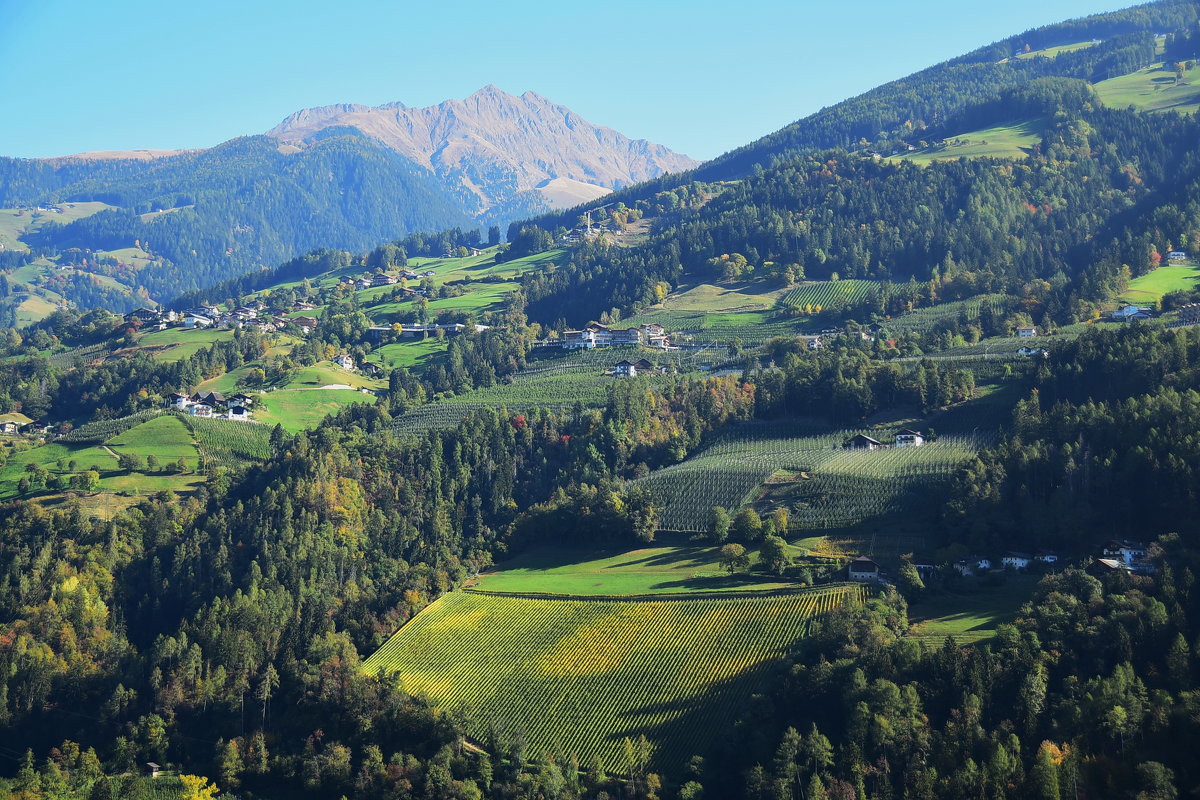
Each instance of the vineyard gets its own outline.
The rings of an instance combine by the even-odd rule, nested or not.
[[[789,493],[793,529],[823,529],[845,526],[897,510],[907,494],[948,477],[959,464],[979,448],[973,436],[947,436],[917,448],[889,448],[872,451],[843,449],[842,442],[860,432],[886,441],[889,436],[877,430],[819,430],[814,423],[739,425],[686,461],[657,471],[635,482],[654,492],[662,505],[660,527],[667,530],[705,531],[709,509],[716,504],[734,510],[748,502],[763,483],[778,472],[794,474],[793,491]]]
[[[780,301],[781,305],[803,309],[820,307],[825,310],[841,303],[854,303],[867,298],[879,292],[879,283],[875,281],[848,279],[835,281],[817,281],[803,284],[788,292]]]
[[[195,437],[202,461],[206,463],[217,462],[231,467],[245,463],[266,461],[271,455],[270,439],[272,426],[241,421],[194,417],[182,417]]]
[[[58,441],[74,443],[100,443],[131,429],[163,413],[163,410],[147,410],[123,417],[109,420],[98,420],[84,424],[59,437]]]
[[[610,770],[623,771],[621,740],[642,733],[656,746],[653,761],[659,769],[676,769],[691,755],[706,751],[721,722],[731,718],[759,685],[762,673],[806,632],[810,619],[864,593],[860,586],[834,586],[788,593],[717,596],[678,595],[667,599],[548,599],[460,592],[447,594],[420,613],[363,663],[365,671],[392,673],[406,692],[427,695],[438,707],[471,707],[476,724],[471,733],[482,740],[490,719],[524,725],[533,757],[552,751],[577,754],[582,761],[598,756]]]
[[[884,322],[884,327],[889,334],[902,334],[911,332],[928,333],[940,326],[960,319],[977,320],[985,308],[1001,317],[1008,309],[1009,301],[1005,294],[978,295],[967,300],[954,301],[912,311]]]

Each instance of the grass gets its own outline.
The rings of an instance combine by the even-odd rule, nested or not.
[[[1121,299],[1130,303],[1150,305],[1157,302],[1166,294],[1174,291],[1195,289],[1200,282],[1200,263],[1161,266],[1153,271],[1132,280],[1126,290],[1121,293]]]
[[[655,546],[626,551],[600,551],[550,547],[530,552],[498,566],[497,570],[481,576],[477,588],[491,592],[542,593],[579,596],[600,595],[632,595],[721,590],[771,590],[798,586],[793,581],[752,573],[729,574],[719,563],[719,548],[702,546]]]
[[[922,166],[940,160],[985,157],[1020,159],[1026,157],[1034,146],[1040,143],[1045,130],[1045,120],[1039,119],[1009,123],[960,134],[922,150],[891,156],[891,160],[909,160]]]
[[[0,498],[11,499],[19,496],[18,482],[25,474],[26,464],[37,463],[54,475],[70,475],[70,461],[76,461],[75,472],[96,468],[101,477],[97,495],[123,494],[131,496],[144,496],[166,490],[186,492],[204,481],[204,476],[196,473],[174,474],[163,472],[126,471],[119,468],[117,456],[122,453],[132,453],[143,458],[152,454],[165,464],[183,458],[188,469],[195,470],[198,465],[198,455],[191,433],[177,417],[167,415],[153,418],[110,439],[104,444],[54,442],[14,454],[0,471]],[[38,500],[50,503],[59,502],[75,492],[59,493],[51,491],[41,495]],[[92,495],[91,504],[109,512],[129,502],[111,504]]]
[[[1177,83],[1173,69],[1168,71],[1161,62],[1139,71],[1100,82],[1095,85],[1096,90],[1105,105],[1115,108],[1125,108],[1132,106],[1144,111],[1175,111],[1183,113],[1195,113],[1200,107],[1200,71],[1193,69],[1185,72],[1183,81]]]
[[[718,313],[741,311],[762,311],[771,308],[775,303],[777,298],[786,292],[786,287],[760,282],[751,282],[725,286],[711,284],[699,284],[680,292],[669,295],[660,306],[665,309],[673,311]]]
[[[1062,53],[1074,52],[1094,46],[1095,42],[1090,41],[1060,45],[1017,55],[1016,57],[1023,60],[1041,57],[1053,58]]]
[[[347,405],[358,403],[375,403],[375,397],[355,390],[341,389],[294,389],[290,390],[279,390],[261,395],[255,403],[254,415],[258,422],[267,425],[279,424],[290,433],[315,428],[325,417]]]
[[[421,370],[435,363],[447,353],[448,339],[435,337],[407,340],[380,346],[367,357],[369,361],[388,368],[402,367],[412,370]]]
[[[58,307],[43,297],[36,295],[29,295],[17,305],[16,316],[18,326],[25,326],[44,319],[56,311]]]
[[[172,415],[164,415],[152,419],[108,440],[106,444],[119,453],[126,453],[139,456],[144,460],[147,456],[154,455],[161,463],[178,461],[181,457],[190,470],[198,467],[198,453],[191,433],[179,417]]]
[[[60,204],[63,213],[47,211],[39,212],[12,208],[0,209],[0,242],[7,250],[29,250],[19,238],[27,233],[33,232],[50,223],[67,224],[107,209],[116,208],[103,202],[74,202]]]
[[[942,593],[913,603],[909,608],[909,617],[913,635],[937,644],[950,635],[962,643],[979,641],[993,636],[998,625],[1012,621],[1021,605],[1030,598],[1036,581],[1028,576],[1009,577],[999,586],[978,585],[976,591],[959,593]]]
[[[219,341],[231,340],[235,333],[231,330],[169,328],[162,331],[156,331],[142,335],[138,340],[138,347],[146,348],[150,347],[155,348],[153,356],[157,361],[174,362],[182,360],[206,348]]]
[[[319,388],[331,385],[349,386],[355,389],[361,388],[378,389],[386,388],[387,382],[383,380],[370,378],[358,372],[348,371],[329,361],[323,361],[300,369],[290,376],[285,388]]]
[[[525,728],[532,758],[559,748],[585,761],[598,755],[613,772],[624,772],[621,741],[644,734],[653,746],[652,762],[658,770],[677,771],[689,756],[706,751],[722,733],[719,723],[733,717],[760,686],[767,670],[806,632],[810,619],[861,593],[858,587],[837,586],[791,593],[742,596],[682,596],[687,599],[626,600],[616,599],[567,600],[451,592],[422,611],[363,663],[368,673],[390,672],[406,692],[428,696],[435,706],[472,708],[472,736],[483,738],[490,720],[502,720]]]

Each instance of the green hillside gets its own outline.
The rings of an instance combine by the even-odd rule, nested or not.
[[[859,587],[832,587],[791,593],[728,597],[665,597],[660,600],[554,600],[455,592],[447,594],[419,614],[362,664],[365,672],[393,674],[405,691],[429,696],[439,707],[470,706],[483,718],[518,724],[536,720],[526,731],[533,756],[555,751],[576,754],[583,763],[598,757],[613,770],[624,771],[623,739],[644,736],[650,741],[655,768],[677,770],[690,755],[707,750],[720,735],[720,727],[753,692],[765,670],[805,632],[811,618],[859,596]],[[482,723],[471,732],[482,741],[487,733]]]
[[[1102,81],[1096,84],[1096,90],[1103,101],[1108,107],[1119,108],[1134,107],[1144,111],[1174,111],[1182,113],[1194,113],[1200,109],[1200,71],[1195,68],[1185,71],[1182,80],[1177,80],[1175,70],[1160,62],[1132,73]]]

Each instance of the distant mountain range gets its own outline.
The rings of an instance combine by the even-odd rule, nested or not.
[[[332,135],[356,132],[375,140],[434,173],[470,212],[506,216],[504,209],[523,209],[543,203],[552,208],[573,206],[633,183],[696,166],[698,162],[646,140],[633,140],[612,129],[593,125],[567,108],[530,91],[518,97],[489,85],[463,100],[450,100],[425,108],[411,108],[399,102],[380,106],[338,105],[303,110],[291,115],[265,135],[302,147]]]
[[[590,123],[567,108],[529,91],[518,98],[489,85],[464,100],[450,100],[428,108],[410,108],[398,102],[376,107],[341,105],[297,111],[265,135],[243,137],[206,149],[183,151],[132,150],[85,153],[48,159],[0,159],[0,208],[48,206],[68,202],[97,201],[113,206],[86,217],[19,231],[20,244],[49,254],[75,252],[67,261],[98,276],[106,290],[105,303],[118,307],[123,286],[131,305],[138,289],[159,301],[253,270],[274,265],[319,246],[361,251],[413,232],[505,224],[514,218],[577,205],[623,187],[698,164],[664,147]],[[151,243],[143,261],[112,264],[78,254],[144,248]],[[92,295],[75,297],[67,289],[66,298],[94,302]]]

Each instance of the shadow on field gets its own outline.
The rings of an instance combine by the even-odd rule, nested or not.
[[[642,734],[656,747],[650,769],[659,773],[680,774],[692,755],[711,756],[733,746],[743,751],[748,748],[768,752],[774,746],[758,729],[730,725],[747,708],[752,694],[762,691],[772,680],[772,673],[781,669],[781,661],[769,658],[730,678],[703,685],[690,695],[670,702],[650,704],[635,707],[621,715],[622,729],[609,735],[608,740],[620,747],[623,738],[635,739]],[[614,772],[625,772],[626,764],[610,765]],[[654,724],[652,718],[670,715],[668,720]]]
[[[742,573],[736,573],[732,575],[725,574],[721,575],[695,576],[690,578],[659,582],[652,585],[653,589],[720,590],[742,588],[754,588],[766,581],[773,580],[770,576]]]
[[[710,548],[692,547],[690,548],[679,548],[671,551],[649,555],[644,557],[621,561],[607,566],[606,569],[625,568],[636,565],[641,565],[647,567],[682,567],[688,565],[696,567],[712,562]]]

